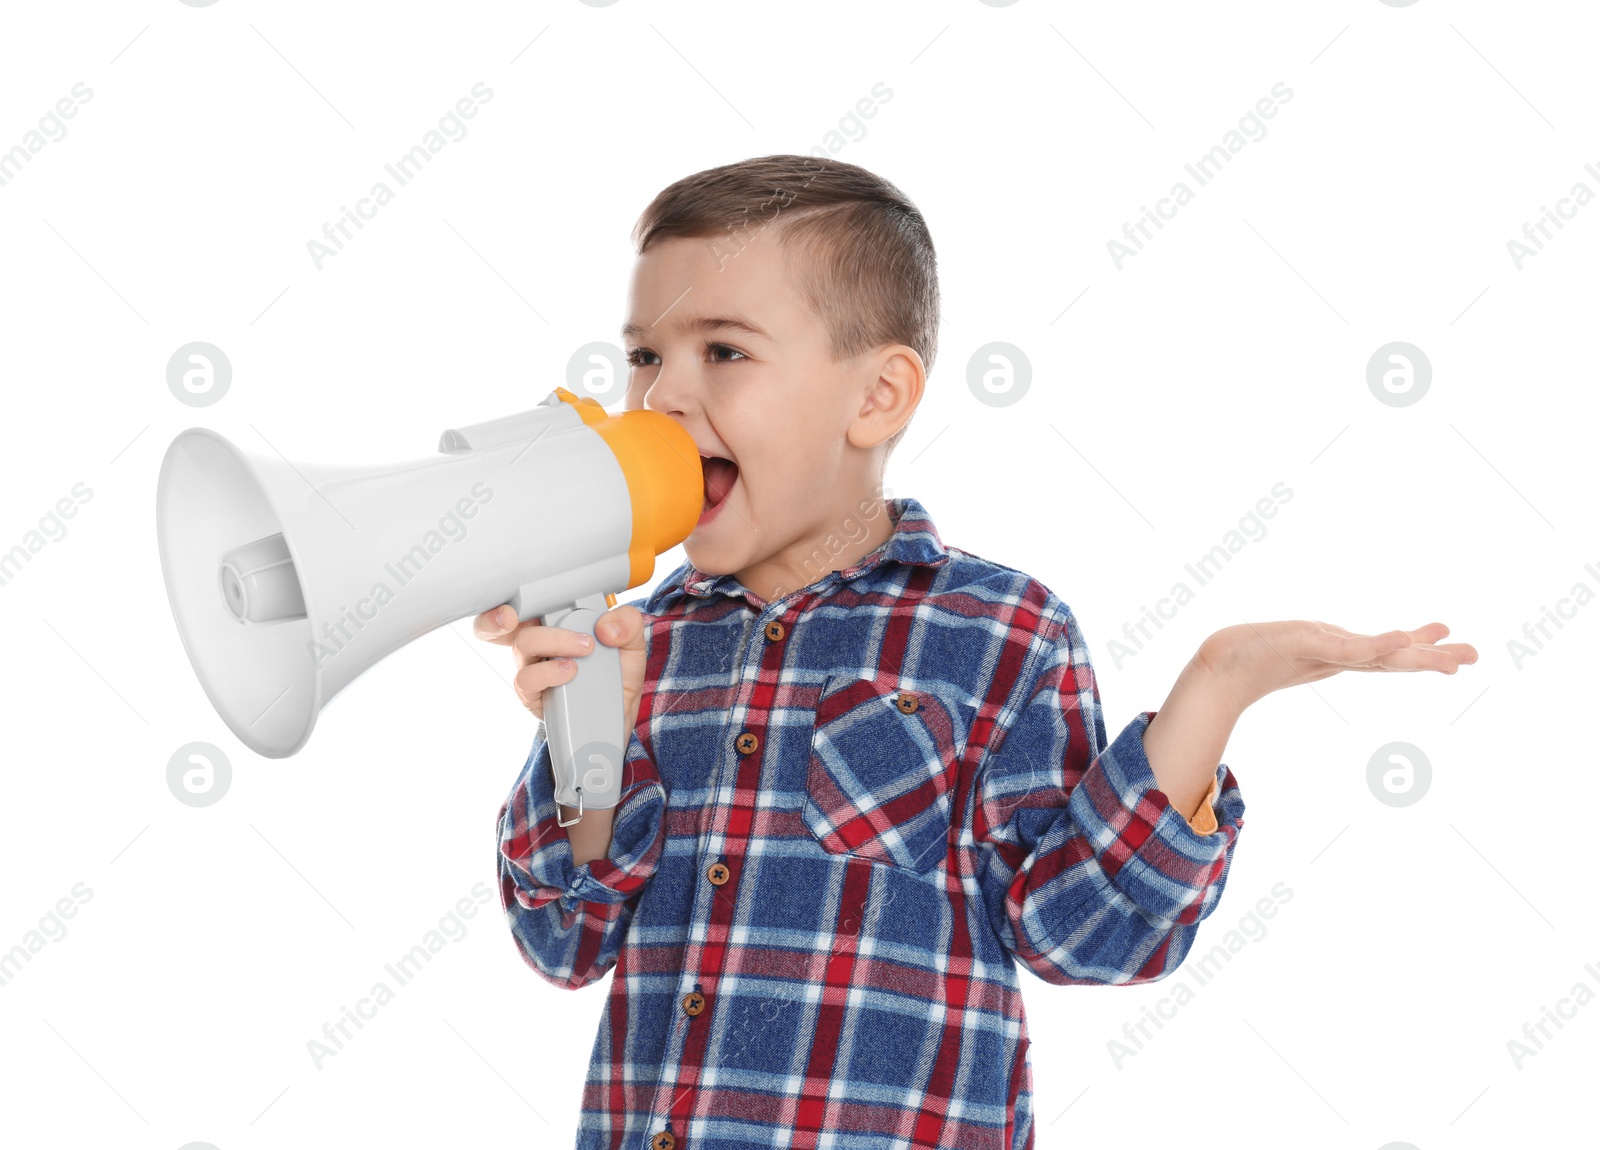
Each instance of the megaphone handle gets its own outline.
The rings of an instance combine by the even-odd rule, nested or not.
[[[546,689],[543,702],[546,731],[558,804],[578,807],[578,818],[558,823],[565,827],[580,820],[584,809],[610,809],[618,804],[625,747],[619,740],[624,734],[624,697],[619,649],[603,644],[596,636],[590,653],[576,657],[577,673],[567,682]],[[596,622],[609,608],[604,593],[581,597],[572,605],[541,615],[541,623],[593,634]]]

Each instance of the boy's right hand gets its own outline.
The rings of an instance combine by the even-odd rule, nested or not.
[[[519,623],[511,606],[503,605],[476,616],[473,630],[478,639],[512,648],[518,667],[513,684],[521,703],[540,720],[544,719],[543,694],[547,688],[571,681],[580,665],[573,660],[592,651],[592,639],[587,634],[566,628],[543,625],[536,617]],[[619,649],[624,691],[624,726],[622,734],[624,748],[636,721],[646,661],[643,615],[636,607],[623,605],[604,612],[596,626],[601,641]]]

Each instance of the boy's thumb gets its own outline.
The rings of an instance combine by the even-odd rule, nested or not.
[[[630,646],[636,644],[642,637],[643,630],[642,623],[643,617],[637,608],[629,606],[620,606],[612,609],[600,617],[595,628],[597,637],[611,646]]]

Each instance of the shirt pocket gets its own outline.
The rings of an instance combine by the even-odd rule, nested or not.
[[[802,816],[813,837],[829,853],[860,857],[918,872],[929,872],[945,861],[962,733],[958,728],[958,709],[938,694],[927,690],[903,691],[868,678],[848,677],[828,680],[816,706]]]

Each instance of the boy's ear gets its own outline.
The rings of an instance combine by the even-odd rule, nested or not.
[[[885,442],[906,424],[922,398],[925,385],[925,368],[919,354],[908,345],[898,344],[880,349],[871,362],[876,364],[876,373],[867,387],[857,412],[847,429],[847,440],[854,447],[868,449]]]

